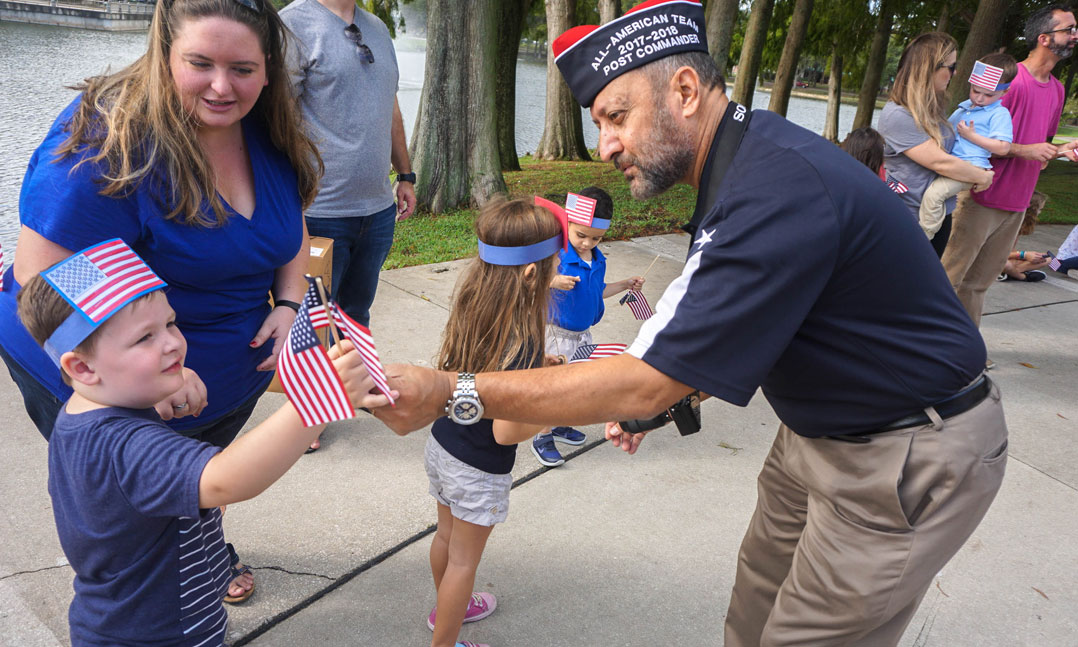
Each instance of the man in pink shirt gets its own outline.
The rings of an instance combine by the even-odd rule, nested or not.
[[[974,322],[979,326],[986,291],[1001,271],[1015,243],[1024,212],[1028,206],[1040,172],[1050,160],[1064,153],[1073,161],[1078,161],[1073,150],[1078,142],[1057,146],[1050,143],[1056,132],[1064,103],[1064,87],[1050,72],[1059,61],[1070,56],[1078,39],[1078,26],[1071,10],[1058,4],[1035,11],[1025,23],[1024,37],[1033,46],[1027,58],[1018,65],[1018,75],[1001,101],[1012,115],[1014,138],[1008,156],[991,158],[995,174],[992,186],[984,192],[966,192],[961,195],[953,217],[953,229],[941,261],[960,300]]]

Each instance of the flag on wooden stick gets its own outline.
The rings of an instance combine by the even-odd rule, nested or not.
[[[583,362],[617,355],[622,353],[628,348],[626,344],[613,343],[611,344],[589,344],[578,347],[576,351],[570,359],[569,363]]]
[[[628,304],[636,320],[646,320],[653,316],[654,313],[650,305],[641,291],[634,289],[630,289],[621,299],[619,303],[623,305]]]
[[[332,315],[335,323],[348,339],[354,343],[369,373],[381,392],[389,399],[391,405],[396,406],[387,382],[385,371],[381,363],[369,329],[350,318],[336,303],[331,302]]]
[[[316,334],[312,314],[320,321],[319,328],[329,325],[325,312],[325,306],[313,281],[308,277],[310,285],[286,339],[278,361],[278,371],[283,389],[306,426],[311,426],[354,417],[354,409],[341,380]]]

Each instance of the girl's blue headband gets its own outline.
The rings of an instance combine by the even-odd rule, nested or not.
[[[567,218],[565,210],[555,203],[536,196],[534,200],[534,204],[545,208],[552,212],[558,220],[562,230],[560,233],[546,240],[524,246],[502,246],[490,245],[478,239],[478,254],[480,259],[490,264],[512,266],[529,264],[547,258],[561,250],[567,249],[568,242],[567,231]]]

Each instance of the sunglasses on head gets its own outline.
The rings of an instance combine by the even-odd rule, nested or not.
[[[237,3],[248,9],[260,14],[264,11],[258,0],[233,0]]]
[[[354,24],[350,24],[345,29],[345,34],[357,47],[361,57],[361,60],[365,60],[368,64],[373,64],[375,60],[373,53],[369,47],[362,42],[362,35],[360,29]]]

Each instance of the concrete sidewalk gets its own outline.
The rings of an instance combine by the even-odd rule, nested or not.
[[[491,618],[466,627],[461,638],[514,647],[588,645],[718,645],[735,570],[737,549],[755,502],[755,478],[777,427],[777,418],[759,395],[744,410],[712,399],[703,405],[704,431],[682,439],[672,429],[651,434],[638,454],[629,458],[602,441],[600,426],[586,428],[590,440],[560,468],[543,470],[523,444],[518,454],[510,519],[493,533],[477,577],[477,588],[498,595],[498,610]],[[230,608],[232,642],[262,647],[430,644],[425,620],[435,599],[426,557],[435,516],[421,459],[425,430],[400,439],[370,417],[330,426],[319,452],[302,458],[284,478],[255,500],[228,507],[225,533],[256,572],[257,592],[244,606]],[[1078,645],[1078,453],[1078,399],[1074,396],[1078,367],[1078,281],[1049,272],[1050,279],[1036,284],[1005,282],[990,289],[982,327],[1004,396],[1011,434],[1009,472],[995,504],[966,546],[941,572],[902,641],[902,645]],[[0,524],[0,645],[27,647],[67,645],[66,609],[71,597],[71,573],[57,542],[47,490],[46,445],[24,415],[17,390],[6,376],[0,379],[0,413],[8,449],[0,457],[4,510]],[[384,361],[429,364],[436,353],[453,286],[464,261],[383,272],[371,326]],[[602,244],[611,281],[642,271],[659,254],[644,290],[652,304],[680,270],[689,239],[681,234]],[[599,342],[632,340],[639,323],[612,298],[594,336]],[[1044,226],[1020,244],[1030,250],[1056,249],[1070,227]],[[252,422],[259,422],[285,401],[282,395],[265,396]]]

